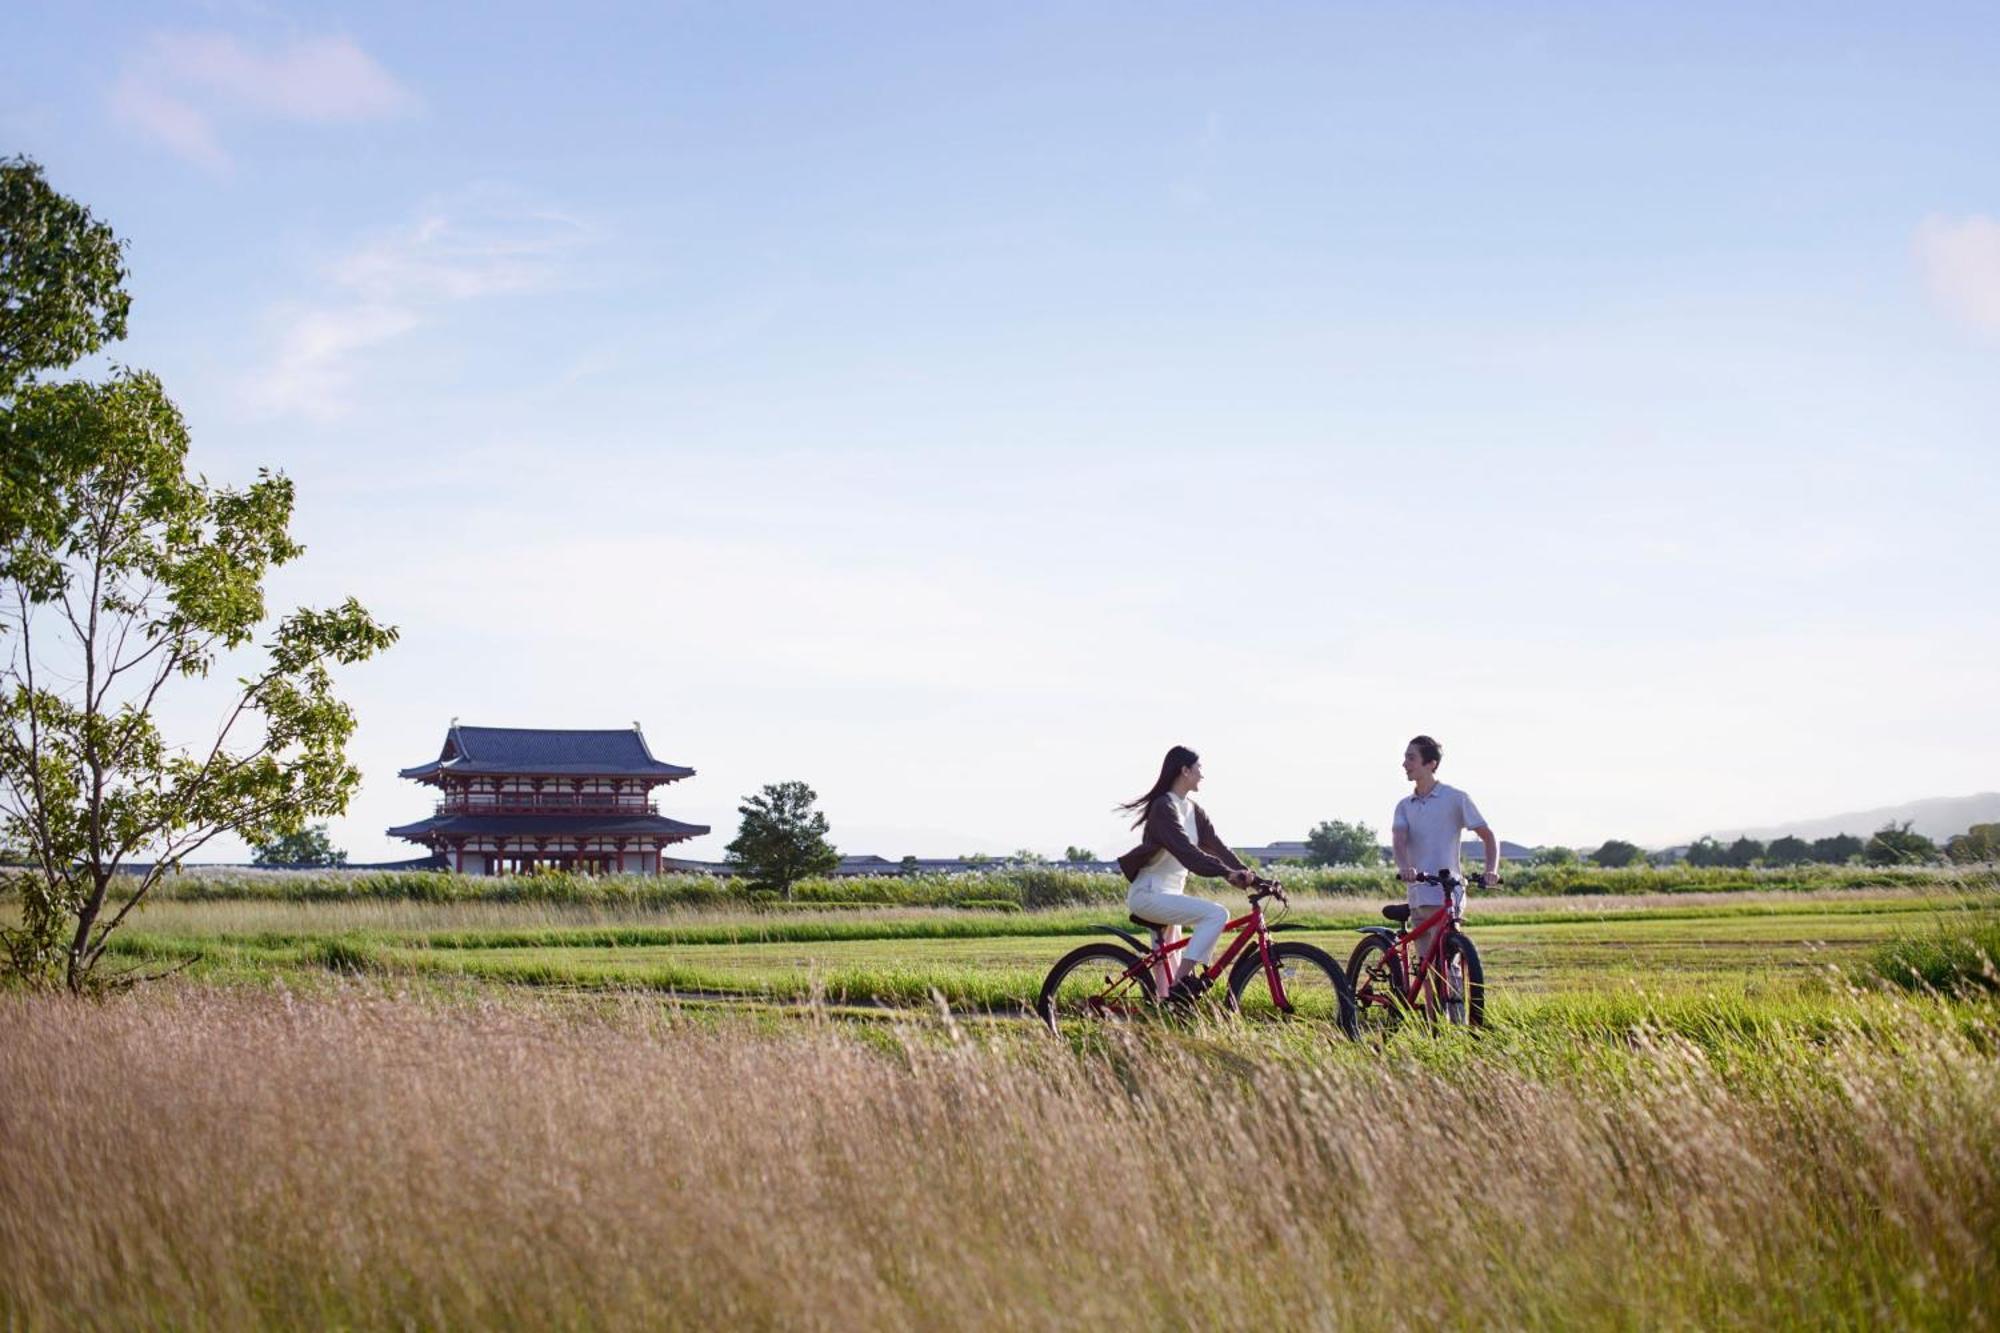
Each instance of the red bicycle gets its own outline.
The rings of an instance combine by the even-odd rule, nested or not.
[[[1402,931],[1380,926],[1359,927],[1364,937],[1353,950],[1347,968],[1361,1029],[1387,1032],[1395,1028],[1410,1011],[1474,1028],[1484,1025],[1485,986],[1482,966],[1476,947],[1460,930],[1463,881],[1448,872],[1418,875],[1417,880],[1444,888],[1447,901],[1413,922],[1409,903],[1385,905],[1381,913],[1390,920],[1402,923]],[[1429,934],[1432,943],[1419,951],[1416,942]]]
[[[1271,941],[1272,925],[1262,907],[1266,901],[1288,902],[1276,880],[1253,879],[1248,913],[1229,922],[1224,930],[1238,932],[1229,947],[1200,974],[1209,981],[1227,974],[1226,1005],[1231,1012],[1258,1013],[1262,995],[1245,998],[1254,977],[1264,977],[1271,1012],[1276,1016],[1335,1020],[1350,1039],[1358,1035],[1353,994],[1339,963],[1324,951],[1303,941]],[[1096,928],[1119,937],[1122,943],[1096,942],[1081,946],[1060,959],[1046,976],[1035,1007],[1052,1032],[1069,1023],[1082,1024],[1130,1018],[1164,1005],[1173,955],[1187,946],[1188,940],[1162,941],[1167,927],[1133,916],[1130,921],[1151,931],[1150,946],[1122,927],[1108,926]]]

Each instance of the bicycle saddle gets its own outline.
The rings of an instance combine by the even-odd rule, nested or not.
[[[1408,903],[1384,905],[1381,910],[1384,917],[1389,920],[1399,922],[1407,922],[1410,916],[1411,909]]]
[[[1143,927],[1156,934],[1162,932],[1168,928],[1165,924],[1151,921],[1133,915],[1128,918],[1133,924]]]

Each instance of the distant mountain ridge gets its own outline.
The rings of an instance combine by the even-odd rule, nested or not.
[[[1725,842],[1744,835],[1762,841],[1789,835],[1809,840],[1847,832],[1865,837],[1887,824],[1909,822],[1915,832],[1939,841],[1964,832],[1974,824],[2000,822],[2000,792],[1987,792],[1968,796],[1924,799],[1899,805],[1818,818],[1799,820],[1761,827],[1718,830],[1709,835]]]

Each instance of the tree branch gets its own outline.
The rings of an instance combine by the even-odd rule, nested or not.
[[[216,837],[240,827],[254,818],[280,810],[288,803],[289,795],[282,795],[270,801],[256,803],[213,821],[196,838],[167,842],[159,860],[141,877],[139,886],[123,903],[108,923],[99,923],[93,945],[86,951],[85,968],[93,966],[104,950],[110,936],[144,897],[163,877],[166,867],[198,849]]]

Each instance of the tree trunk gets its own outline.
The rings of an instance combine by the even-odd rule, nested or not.
[[[86,959],[91,931],[101,912],[107,891],[109,877],[99,872],[92,872],[93,892],[79,909],[77,925],[66,960],[65,983],[71,994],[83,994],[88,978]]]

